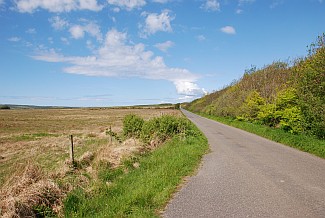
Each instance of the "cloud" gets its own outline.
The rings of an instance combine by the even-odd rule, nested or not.
[[[166,65],[162,57],[158,56],[154,56],[153,52],[146,50],[144,45],[142,43],[134,44],[127,43],[127,34],[123,32],[120,32],[115,29],[108,31],[100,47],[94,50],[93,55],[89,56],[67,56],[57,53],[54,49],[40,51],[31,58],[38,60],[49,62],[65,63],[69,65],[63,69],[64,72],[74,74],[78,74],[90,76],[117,77],[127,78],[128,77],[136,77],[155,80],[166,80],[172,82],[175,86],[178,93],[182,95],[197,96],[201,96],[204,92],[196,83],[198,76],[185,69],[179,68],[171,68]]]
[[[145,23],[144,28],[141,24],[139,27],[144,30],[140,33],[141,37],[145,37],[144,38],[150,35],[154,34],[159,31],[168,32],[172,32],[171,21],[174,20],[175,17],[169,15],[170,11],[168,10],[164,10],[161,14],[153,13],[147,13],[143,12],[142,15],[146,17],[145,19]]]
[[[86,32],[87,33],[93,37],[95,37],[100,42],[103,38],[99,25],[91,21],[89,21],[85,19],[79,19],[85,24],[81,25],[75,24],[71,24],[67,21],[63,19],[58,16],[55,16],[51,18],[50,17],[49,21],[54,29],[57,30],[62,30],[69,27],[69,31],[71,35],[72,38],[76,39],[80,39],[84,37]]]
[[[146,4],[146,1],[144,0],[107,0],[108,4],[114,5],[127,10],[130,11],[136,8],[140,8]]]
[[[99,5],[98,6],[97,0],[16,0],[15,3],[17,8],[19,12],[24,13],[33,13],[36,9],[41,8],[45,10],[47,10],[51,12],[68,12],[74,10],[85,10],[98,11],[102,10],[103,6]]]
[[[167,41],[162,43],[158,43],[154,46],[156,47],[160,50],[164,52],[168,52],[167,51],[170,47],[174,46],[174,43],[171,41]]]
[[[254,0],[239,0],[239,3],[237,4],[242,5],[248,3],[252,3],[256,1]]]
[[[15,37],[17,36],[8,38],[8,41],[15,42],[17,42],[21,40],[21,38],[19,37]]]
[[[100,27],[96,24],[91,22],[87,24],[82,26],[80,25],[74,25],[70,27],[69,31],[72,37],[72,38],[77,39],[83,38],[85,34],[86,33],[87,33],[94,37],[99,41],[103,40],[102,39],[102,35],[100,29]]]
[[[69,26],[69,24],[66,20],[62,19],[58,16],[55,16],[51,18],[50,17],[49,21],[54,29],[57,30],[61,30]]]
[[[201,5],[201,8],[207,11],[219,11],[220,9],[220,3],[216,0],[206,0],[204,4]]]
[[[79,0],[79,8],[77,9],[83,10],[100,11],[105,6],[101,5],[98,5],[97,0]]]
[[[234,27],[230,26],[226,26],[224,28],[223,26],[220,30],[224,33],[229,34],[236,34],[236,31]]]
[[[36,34],[36,32],[35,28],[28,28],[30,29],[26,30],[26,33],[31,34]]]
[[[198,41],[202,41],[206,40],[206,37],[203,35],[199,35],[196,37]]]
[[[236,12],[236,14],[242,14],[243,12],[243,10],[242,9],[238,9],[234,12]]]
[[[4,0],[0,0],[0,6],[4,4]]]
[[[114,10],[113,11],[116,13],[120,12],[120,8],[116,7],[112,9]]]
[[[83,38],[84,36],[84,32],[85,32],[82,26],[79,25],[76,25],[72,26],[69,30],[69,31],[71,34],[72,38],[77,39]]]
[[[197,84],[191,81],[178,80],[180,81],[175,81],[174,83],[178,92],[178,94],[186,96],[199,96],[205,93],[204,89],[199,88]]]
[[[162,3],[163,4],[168,2],[172,0],[151,0],[154,2],[158,3]]]
[[[273,9],[283,4],[284,4],[284,0],[273,0],[272,4],[270,6],[271,9]]]

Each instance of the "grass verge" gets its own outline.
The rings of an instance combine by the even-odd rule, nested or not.
[[[208,150],[208,143],[206,138],[201,133],[196,136],[190,136],[184,139],[179,137],[175,137],[154,151],[141,156],[135,157],[125,161],[124,165],[112,172],[112,169],[106,168],[106,176],[101,176],[102,179],[95,185],[95,190],[90,193],[88,193],[81,189],[77,189],[70,193],[64,202],[65,216],[70,217],[159,217],[159,213],[164,207],[181,182],[184,177],[190,175],[197,167],[202,157]],[[135,163],[137,163],[137,167],[134,167]],[[105,171],[100,174],[105,175]],[[200,131],[196,128],[195,131]]]
[[[223,117],[219,117],[202,113],[196,113],[202,116],[225,124],[247,131],[271,140],[277,142],[281,143],[300,150],[306,152],[310,153],[322,158],[325,158],[325,140],[317,139],[316,137],[300,134],[295,135],[284,131],[285,130],[273,128],[266,126],[243,121],[239,121],[235,119],[231,118]]]

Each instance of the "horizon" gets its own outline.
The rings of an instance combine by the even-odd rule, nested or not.
[[[255,66],[259,69],[277,60],[289,62],[308,54],[307,47],[313,43],[325,30],[321,20],[325,20],[325,2],[321,0],[272,0],[268,1],[254,0],[193,0],[189,1],[177,0],[138,0],[132,1],[100,0],[53,1],[49,0],[0,0],[0,23],[3,28],[0,34],[2,63],[0,67],[1,82],[0,93],[0,105],[22,105],[64,107],[116,107],[188,102],[223,88],[241,77],[247,69]]]

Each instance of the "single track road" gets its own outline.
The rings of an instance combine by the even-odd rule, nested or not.
[[[212,151],[204,156],[202,165],[195,176],[191,177],[166,207],[163,217],[168,218],[197,217],[293,217],[325,217],[325,160],[278,143],[273,142],[258,136],[196,115],[187,111],[183,110],[184,114],[207,136]]]

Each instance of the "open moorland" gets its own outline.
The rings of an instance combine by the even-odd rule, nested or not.
[[[37,164],[46,172],[60,171],[69,157],[70,135],[74,136],[75,153],[76,159],[87,151],[95,153],[104,146],[109,150],[111,149],[112,157],[118,160],[123,156],[123,153],[127,153],[136,146],[136,142],[132,140],[128,143],[123,144],[111,142],[107,132],[111,126],[112,132],[119,134],[122,130],[122,121],[125,115],[130,114],[136,114],[147,120],[153,117],[161,116],[163,114],[169,114],[180,115],[181,113],[177,110],[158,108],[160,109],[98,109],[37,109],[15,110],[0,110],[0,188],[17,171],[24,168],[27,163]]]

